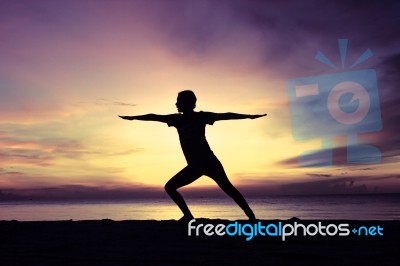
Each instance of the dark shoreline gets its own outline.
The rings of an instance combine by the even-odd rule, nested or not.
[[[186,223],[180,223],[172,220],[164,221],[127,221],[93,220],[91,221],[42,221],[34,222],[0,221],[0,265],[139,265],[301,265],[398,265],[400,258],[398,243],[400,232],[400,221],[388,221],[320,220],[324,224],[334,224],[349,223],[351,228],[362,226],[382,226],[384,236],[357,236],[351,233],[348,237],[338,236],[306,236],[288,237],[285,242],[279,237],[255,237],[247,242],[244,236],[188,236],[188,227]],[[228,224],[234,221],[220,220],[197,219],[195,223]],[[320,221],[290,219],[282,222],[292,224],[296,222],[306,225]],[[263,224],[278,223],[278,220],[262,220]]]

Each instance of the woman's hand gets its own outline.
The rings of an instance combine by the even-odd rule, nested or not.
[[[261,115],[250,115],[249,117],[250,119],[254,119],[266,116],[268,114],[263,114]]]
[[[121,118],[125,120],[133,120],[133,117],[131,116],[118,116]]]

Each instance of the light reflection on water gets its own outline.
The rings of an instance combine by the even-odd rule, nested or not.
[[[325,219],[374,220],[400,220],[400,195],[371,195],[339,196],[309,197],[302,196],[294,197],[271,197],[259,199],[247,199],[258,219],[288,219],[294,217],[302,219]],[[0,202],[0,220],[38,221],[45,220],[98,220],[102,219],[123,220],[164,220],[179,219],[182,214],[176,205],[169,199],[143,199],[130,201],[73,202]],[[247,219],[241,210],[231,199],[187,199],[189,207],[196,218],[225,219],[232,220]]]

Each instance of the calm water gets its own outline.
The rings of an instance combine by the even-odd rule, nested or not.
[[[355,195],[325,196],[321,197],[313,196],[281,196],[256,199],[247,199],[258,218],[263,219],[288,219],[294,217],[302,219],[343,219],[366,220],[400,220],[400,194],[390,195]],[[89,202],[84,201],[72,202],[0,202],[0,220],[40,221],[45,220],[88,220],[101,219],[124,220],[160,220],[179,219],[181,214],[177,206],[169,199],[157,199],[151,200],[144,200]],[[229,219],[229,220],[246,219],[240,208],[236,206],[231,199],[213,199],[188,199],[187,202],[195,217]]]

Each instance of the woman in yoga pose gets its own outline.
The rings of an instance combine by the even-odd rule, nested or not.
[[[223,120],[246,119],[246,118],[253,119],[265,116],[267,114],[259,115],[253,115],[229,113],[195,112],[196,102],[196,95],[190,90],[180,91],[178,95],[176,104],[179,114],[160,115],[152,114],[133,116],[119,116],[123,119],[130,120],[154,121],[166,123],[169,126],[176,127],[178,132],[181,146],[188,165],[169,180],[165,185],[165,189],[168,194],[179,207],[184,215],[180,220],[188,221],[194,218],[180,193],[176,190],[191,183],[204,175],[209,176],[217,183],[219,187],[237,203],[248,217],[251,220],[255,219],[255,215],[240,192],[232,185],[227,176],[222,165],[210,148],[205,136],[205,125],[212,125],[217,121]]]

